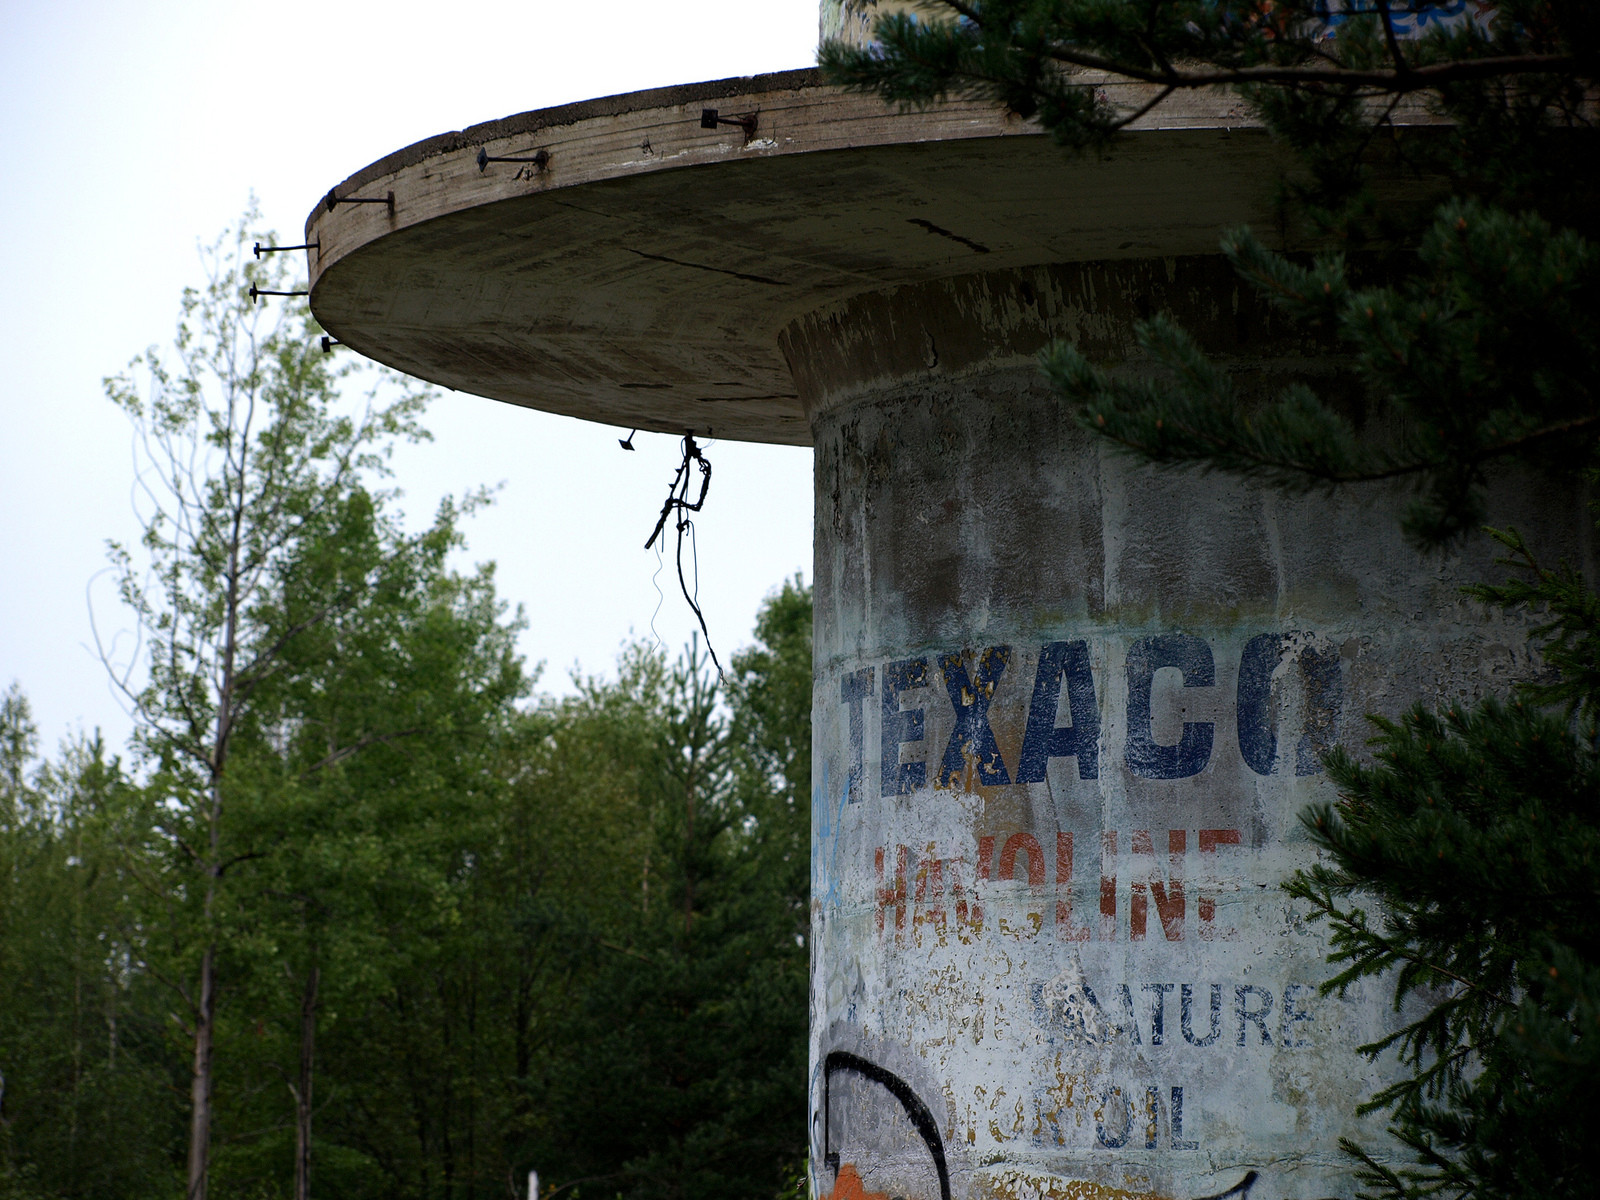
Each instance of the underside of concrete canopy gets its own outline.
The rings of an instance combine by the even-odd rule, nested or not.
[[[1215,254],[1219,229],[1240,222],[1277,232],[1276,196],[1288,164],[1260,129],[1249,127],[1227,96],[1202,94],[1145,119],[1109,154],[1074,157],[1027,123],[988,105],[958,102],[906,113],[823,84],[811,70],[636,93],[531,112],[420,142],[367,167],[334,188],[307,221],[313,310],[326,329],[363,355],[449,388],[614,425],[776,443],[809,444],[807,379],[785,355],[783,333],[796,321],[827,313],[865,292],[1032,266]],[[1056,327],[1048,293],[1017,353],[1030,355]],[[904,330],[932,360],[943,353],[918,330]]]

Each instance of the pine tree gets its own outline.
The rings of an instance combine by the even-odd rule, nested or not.
[[[655,1198],[772,1196],[805,1155],[806,899],[808,890],[811,592],[795,580],[769,598],[757,620],[757,645],[733,656],[724,687],[695,645],[670,668],[651,653],[621,683],[634,695],[612,736],[633,741],[639,813],[647,825],[627,911],[567,929],[585,983],[565,1019],[535,1107],[545,1113],[529,1151],[552,1193]]]
[[[1600,147],[1594,142],[1600,7],[1582,0],[1510,0],[1489,4],[1359,0],[928,0],[921,14],[880,18],[875,47],[824,46],[820,61],[832,80],[911,106],[953,94],[991,99],[1042,124],[1079,153],[1110,149],[1121,131],[1180,90],[1228,87],[1307,168],[1284,199],[1327,250],[1307,260],[1273,253],[1246,228],[1226,231],[1220,248],[1243,279],[1287,318],[1345,346],[1370,410],[1392,419],[1367,424],[1305,382],[1263,402],[1243,396],[1176,321],[1161,315],[1139,324],[1136,337],[1158,372],[1135,378],[1059,343],[1041,365],[1086,430],[1139,457],[1174,469],[1218,470],[1302,492],[1383,480],[1412,485],[1397,519],[1420,547],[1482,535],[1484,481],[1504,464],[1600,480],[1600,253],[1593,239]],[[1332,991],[1381,975],[1421,1015],[1367,1052],[1397,1049],[1410,1074],[1369,1101],[1416,1161],[1401,1170],[1350,1144],[1367,1196],[1548,1197],[1591,1195],[1597,1153],[1587,1135],[1600,1102],[1600,596],[1570,564],[1547,564],[1516,530],[1488,531],[1503,544],[1509,578],[1469,589],[1480,602],[1544,613],[1532,636],[1552,673],[1509,697],[1376,723],[1371,762],[1336,749],[1326,763],[1340,797],[1303,815],[1326,860],[1288,885],[1331,929]],[[1379,206],[1370,183],[1378,163],[1414,171],[1439,202],[1407,211]],[[1446,119],[1429,138],[1401,141],[1396,113],[1419,105]],[[1131,83],[1135,101],[1118,108],[1105,80]]]

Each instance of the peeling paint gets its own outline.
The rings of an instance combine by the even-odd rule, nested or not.
[[[1382,985],[1320,998],[1327,944],[1277,885],[1314,858],[1297,813],[1330,792],[1319,759],[1334,744],[1361,753],[1365,712],[1394,713],[1418,698],[1495,686],[1533,670],[1516,619],[1461,603],[1459,584],[1493,569],[1486,551],[1424,563],[1364,497],[1288,498],[1222,479],[1156,474],[1090,444],[1030,371],[970,352],[971,370],[930,377],[920,355],[922,329],[939,328],[942,373],[951,335],[928,288],[851,303],[852,322],[826,327],[862,352],[822,351],[829,376],[810,393],[817,462],[813,1063],[842,1048],[891,1072],[935,1113],[953,1197],[1244,1197],[1258,1183],[1273,1200],[1303,1200],[1349,1190],[1339,1137],[1381,1141],[1381,1127],[1353,1110],[1397,1068],[1356,1053],[1394,1021]],[[932,1200],[939,1192],[926,1148],[879,1088],[837,1084],[825,1104],[819,1075],[812,1096],[818,1195],[846,1186],[827,1164],[820,1132],[865,1194]],[[1587,538],[1573,497],[1524,480],[1505,480],[1492,498],[1497,515],[1577,561]],[[1337,370],[1311,346],[1292,354],[1234,359],[1256,373]],[[1150,264],[1077,274],[1074,286],[1119,295],[1152,276]],[[1195,283],[1193,304],[1211,304],[1194,265],[1180,262],[1153,271]],[[868,348],[895,328],[915,339],[902,360]],[[820,317],[791,344],[801,354],[824,336]],[[971,277],[943,288],[947,298],[977,293]]]

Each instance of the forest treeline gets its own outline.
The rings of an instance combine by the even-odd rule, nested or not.
[[[491,569],[453,570],[464,505],[446,504],[422,533],[407,533],[381,480],[388,446],[420,433],[421,396],[351,405],[304,309],[268,313],[245,300],[246,285],[272,286],[281,267],[252,263],[246,224],[210,252],[211,282],[187,294],[174,352],[107,382],[150,460],[142,547],[112,549],[146,652],[128,690],[136,734],[125,749],[87,735],[46,754],[18,684],[0,699],[0,1198],[522,1197],[537,1170],[543,1197],[773,1197],[797,1176],[804,1160],[811,669],[811,594],[797,577],[768,597],[749,645],[719,678],[695,643],[674,659],[642,643],[625,649],[612,676],[582,678],[570,696],[535,695]]]
[[[313,1192],[333,1197],[497,1197],[518,1194],[535,1168],[547,1189],[589,1178],[590,1196],[771,1196],[803,1157],[810,671],[810,594],[791,581],[766,603],[753,647],[736,656],[724,690],[691,652],[672,662],[643,645],[624,654],[616,679],[586,679],[572,697],[517,704],[526,682],[486,582],[437,574],[387,663],[358,658],[354,680],[331,658],[296,682],[248,746],[248,859],[229,868],[222,893],[212,1191],[232,1198],[290,1195],[302,1090],[310,1101]],[[171,882],[185,853],[163,829],[164,780],[142,780],[97,737],[77,740],[42,762],[24,694],[13,685],[0,706],[0,1064],[4,1079],[4,1197],[181,1196],[192,1051],[189,985],[201,919]],[[417,733],[328,764],[303,701],[334,696],[349,721],[370,704],[432,709]]]
[[[440,638],[427,674],[373,673],[364,687],[324,678],[346,704],[392,703],[395,687],[426,689],[450,720],[307,774],[318,749],[266,728],[252,750],[250,810],[260,852],[229,870],[219,982],[213,1193],[236,1198],[290,1195],[301,1089],[311,1093],[313,1193],[339,1197],[499,1197],[522,1193],[530,1169],[552,1188],[589,1178],[579,1195],[772,1196],[803,1158],[810,671],[809,593],[791,582],[766,604],[756,646],[736,656],[725,692],[697,659],[632,647],[614,679],[587,679],[573,697],[516,705],[524,680],[484,593],[443,578],[428,620]],[[80,739],[41,763],[25,697],[13,686],[0,713],[0,1054],[5,1197],[156,1197],[181,1194],[193,1042],[185,994],[199,931],[165,882],[182,853],[161,830],[161,781],[140,782],[100,739]]]

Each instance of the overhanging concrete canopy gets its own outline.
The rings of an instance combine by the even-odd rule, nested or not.
[[[927,111],[895,112],[878,100],[823,85],[811,70],[636,93],[525,114],[424,141],[370,166],[335,188],[307,221],[313,310],[325,328],[358,352],[411,374],[460,391],[620,426],[777,443],[810,444],[807,414],[777,337],[790,321],[858,294],[938,278],[1038,264],[1214,253],[1219,227],[1242,221],[1270,229],[1285,162],[1261,130],[1249,127],[1227,96],[1203,94],[1144,118],[1109,156],[1070,156],[1034,126],[989,105],[955,101]],[[705,109],[754,124],[702,126]],[[543,161],[479,163],[480,153],[495,157]]]

